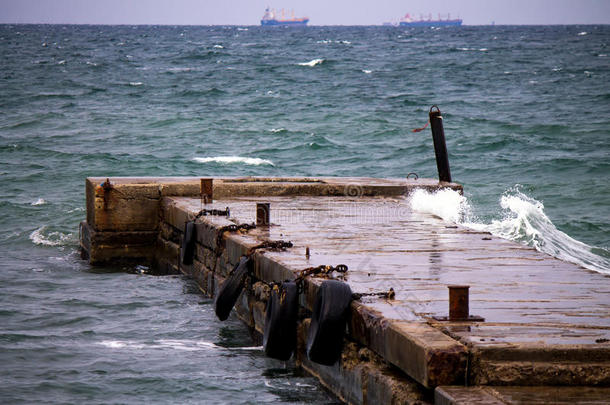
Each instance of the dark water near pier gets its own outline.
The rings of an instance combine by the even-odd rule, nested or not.
[[[610,26],[471,27],[413,30],[389,27],[310,27],[306,29],[262,29],[258,27],[4,26],[0,26],[0,361],[2,402],[117,402],[288,402],[323,403],[331,400],[314,381],[288,365],[265,358],[236,318],[220,324],[192,282],[181,277],[153,277],[137,269],[91,268],[76,254],[79,221],[84,218],[84,178],[88,176],[121,176],[306,175],[400,177],[415,171],[422,177],[437,177],[429,130],[412,134],[411,129],[425,125],[429,106],[437,103],[443,111],[453,178],[464,185],[466,198],[426,196],[413,207],[509,238],[598,272],[610,273],[610,186],[610,89]]]

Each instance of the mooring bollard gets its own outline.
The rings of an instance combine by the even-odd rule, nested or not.
[[[438,172],[439,174],[439,181],[452,182],[449,164],[445,137],[443,125],[443,119],[439,108],[437,105],[433,105],[430,109],[429,114],[429,120],[431,128],[436,158]],[[436,108],[436,112],[432,110]]]
[[[465,320],[469,318],[469,286],[461,285],[448,285],[449,291],[449,320],[452,321]]]
[[[256,225],[259,226],[269,226],[270,222],[270,203],[257,203],[256,220]]]
[[[202,203],[208,204],[213,202],[213,179],[211,178],[202,178],[200,181],[200,191]]]

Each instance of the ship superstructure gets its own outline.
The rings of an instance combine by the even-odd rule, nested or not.
[[[451,19],[450,15],[448,14],[446,19],[443,19],[439,13],[437,21],[432,19],[432,14],[429,14],[426,20],[421,14],[419,20],[414,19],[408,12],[400,21],[399,24],[401,26],[418,27],[428,27],[435,26],[433,27],[446,26],[462,26],[462,19]]]
[[[283,8],[278,12],[274,9],[267,8],[261,20],[261,26],[305,26],[309,21],[309,17],[298,17],[298,18],[294,16],[294,11],[291,12],[289,17]]]

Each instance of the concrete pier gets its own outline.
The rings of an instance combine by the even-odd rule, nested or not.
[[[488,234],[456,226],[429,215],[412,212],[406,196],[418,187],[433,190],[445,187],[461,190],[460,185],[425,179],[315,178],[213,178],[211,189],[198,178],[91,178],[86,180],[87,220],[80,224],[82,253],[93,264],[124,262],[153,264],[160,273],[185,273],[196,279],[203,293],[213,296],[239,257],[263,241],[290,240],[294,247],[283,250],[257,249],[251,256],[255,263],[251,286],[241,296],[234,311],[252,331],[263,333],[268,288],[266,282],[294,279],[300,270],[314,266],[346,264],[349,269],[344,278],[354,293],[374,293],[395,290],[395,299],[366,296],[352,302],[345,348],[340,361],[331,368],[308,361],[304,347],[310,312],[322,278],[308,277],[301,301],[303,315],[299,322],[299,345],[295,360],[345,402],[356,404],[373,403],[546,403],[571,398],[586,398],[589,403],[607,403],[610,384],[610,278]],[[203,216],[196,220],[197,244],[193,265],[179,264],[183,228],[202,208],[224,210],[229,207],[231,217]],[[448,285],[469,285],[469,309],[472,319],[449,322]],[[257,203],[270,204],[270,224],[246,231],[223,231],[227,225],[257,222]]]

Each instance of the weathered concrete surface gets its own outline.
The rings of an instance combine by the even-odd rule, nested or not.
[[[81,251],[84,258],[88,259],[91,264],[96,265],[130,262],[141,263],[148,263],[154,254],[154,244],[157,238],[158,231],[148,231],[130,232],[126,231],[114,232],[95,231],[86,221],[82,221],[79,227]]]
[[[87,223],[93,232],[158,232],[161,198],[168,196],[200,196],[201,177],[113,177],[108,179],[111,186],[103,187],[107,179],[103,177],[86,178]],[[214,198],[227,198],[235,196],[350,196],[395,195],[407,194],[415,188],[436,189],[441,186],[462,190],[460,185],[453,183],[442,183],[429,179],[410,180],[404,179],[344,178],[273,178],[253,177],[231,178],[214,178],[213,185]],[[116,246],[105,244],[98,249],[95,241],[83,241],[81,245],[85,256],[90,258],[91,263],[103,264],[110,260],[139,261],[144,251],[140,243],[132,246],[128,243],[121,243]],[[146,261],[152,261],[153,257],[149,254]]]
[[[436,388],[435,395],[435,405],[532,405],[563,404],[567,405],[574,404],[608,404],[610,400],[610,387],[558,387],[554,386],[528,387],[515,386],[505,387],[466,387],[445,386]]]
[[[432,402],[432,396],[414,381],[386,364],[384,360],[368,349],[360,347],[354,343],[346,343],[341,358],[334,366],[324,366],[311,362],[305,354],[305,348],[310,319],[306,319],[299,325],[297,361],[305,370],[314,375],[331,391],[346,403],[355,404],[428,404]]]
[[[295,247],[283,251],[261,250],[254,253],[254,280],[279,281],[294,278],[298,271],[311,266],[346,264],[350,267],[345,278],[355,293],[387,291],[392,286],[396,292],[396,300],[365,298],[352,304],[348,339],[360,349],[369,350],[397,375],[398,381],[413,379],[422,388],[465,383],[496,385],[610,385],[610,293],[609,278],[510,242],[443,222],[432,216],[413,212],[405,195],[415,186],[403,180],[351,179],[222,179],[214,181],[214,202],[205,206],[208,210],[230,208],[233,217],[201,217],[197,223],[197,247],[194,265],[181,267],[178,261],[182,229],[202,206],[198,197],[200,178],[190,179],[112,179],[115,197],[104,196],[95,186],[104,179],[88,179],[88,206],[97,213],[88,217],[99,229],[87,227],[88,240],[120,240],[130,222],[140,229],[142,241],[153,235],[157,266],[168,272],[180,270],[196,279],[204,293],[213,296],[233,265],[250,249],[265,240],[291,240]],[[379,377],[380,368],[364,366],[348,369],[341,363],[335,371],[303,359],[302,366],[334,387],[333,391],[349,402],[364,403],[372,398],[399,398],[397,385]],[[448,315],[447,286],[451,284],[470,284],[470,313],[483,316],[487,321],[476,323],[438,322],[432,317]],[[236,313],[252,329],[261,333],[264,325],[264,287],[249,287],[236,306]],[[254,223],[256,202],[271,202],[271,226],[248,231],[219,233],[219,229],[233,223]],[[156,220],[148,222],[133,209],[126,219],[119,215],[123,206],[141,203],[143,199],[156,199]],[[304,310],[311,310],[321,278],[309,278],[300,300]],[[84,249],[102,255],[103,244],[98,251],[84,241]],[[437,182],[419,182],[426,187],[439,187]],[[100,233],[98,239],[90,237],[95,232]],[[172,197],[173,192],[187,197]]]
[[[252,245],[258,240],[291,240],[296,246],[285,252],[265,252],[257,263],[257,278],[279,280],[290,278],[290,272],[319,264],[348,264],[347,280],[355,292],[385,291],[392,286],[396,291],[396,301],[369,299],[364,302],[366,311],[352,310],[352,338],[370,348],[425,386],[432,387],[452,378],[451,384],[461,383],[466,378],[465,352],[470,352],[469,383],[506,384],[608,385],[610,345],[604,339],[610,339],[610,310],[608,277],[550,257],[532,249],[485,234],[447,224],[433,217],[412,212],[406,200],[401,198],[268,197],[258,198],[244,197],[217,201],[209,207],[230,207],[234,221],[241,223],[255,221],[255,202],[270,202],[272,227],[257,229],[240,236],[228,235],[228,241],[237,238]],[[485,317],[486,323],[438,323],[431,317],[448,315],[447,288],[451,284],[471,284],[471,313]],[[197,212],[199,202],[195,200],[170,198],[181,210]],[[420,325],[441,336],[442,340],[431,339],[427,332],[418,337],[414,330]],[[313,280],[311,291],[305,295],[304,305],[310,308],[317,282]],[[401,343],[388,345],[395,335],[402,337]],[[406,320],[409,327],[393,335]],[[304,256],[306,246],[310,248],[310,258]],[[539,348],[537,357],[526,355]],[[447,346],[435,347],[445,338]],[[435,361],[446,357],[452,361]],[[427,346],[434,348],[429,356]]]

